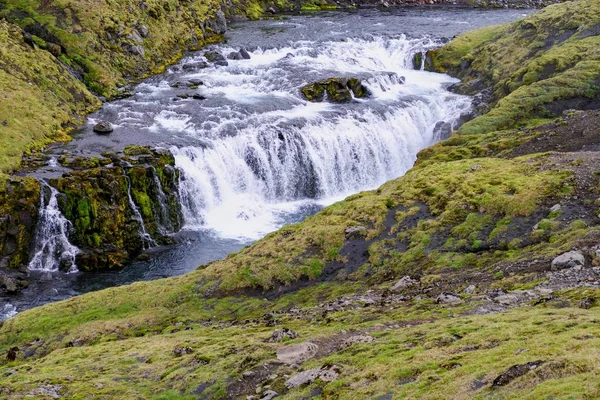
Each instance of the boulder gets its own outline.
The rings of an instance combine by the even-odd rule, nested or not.
[[[585,262],[585,258],[583,254],[579,251],[570,251],[560,255],[553,260],[551,264],[551,270],[555,271],[568,268],[579,267],[584,266]]]
[[[225,57],[219,52],[215,50],[211,50],[213,51],[208,51],[204,53],[204,57],[210,62],[225,61]]]
[[[294,344],[280,348],[277,352],[277,359],[282,362],[289,365],[300,364],[308,359],[312,358],[316,355],[319,348],[316,344],[309,342]]]
[[[261,396],[261,400],[271,400],[279,395],[278,394],[278,393],[272,390],[268,390],[264,392],[262,398]]]
[[[451,134],[452,130],[452,125],[444,121],[438,121],[435,125],[433,131],[435,140],[443,140],[449,138]]]
[[[294,331],[287,328],[279,328],[281,329],[276,329],[271,335],[271,337],[267,340],[270,342],[281,342],[285,339],[294,339],[298,337],[298,334]]]
[[[108,134],[114,131],[113,130],[112,124],[106,121],[100,121],[100,122],[95,125],[94,124],[93,131],[99,134]]]
[[[327,100],[331,102],[338,102],[338,103],[351,101],[353,97],[358,98],[367,97],[369,93],[367,88],[362,83],[359,79],[353,78],[330,78],[322,81],[310,83],[302,87],[301,91],[305,98],[310,101],[317,102],[323,101],[327,94]]]
[[[288,389],[296,388],[314,382],[317,378],[325,382],[331,382],[335,380],[339,377],[340,372],[340,368],[334,364],[330,366],[325,366],[308,370],[295,375],[288,379],[284,384]]]
[[[243,58],[240,52],[231,52],[227,57],[227,59],[234,60],[242,60]]]
[[[242,47],[239,51],[239,53],[242,57],[244,59],[250,59],[251,57],[249,53],[243,48]]]
[[[440,294],[435,300],[435,303],[440,304],[457,304],[462,303],[462,300],[457,296],[456,295],[443,293],[444,294]]]
[[[350,226],[345,229],[345,236],[347,240],[351,239],[355,239],[363,237],[365,234],[367,229],[363,226]]]
[[[515,379],[520,377],[542,365],[546,361],[538,360],[537,361],[527,362],[529,363],[515,365],[511,367],[493,380],[492,387],[498,387],[507,385]]]
[[[400,292],[406,288],[412,286],[417,286],[421,283],[417,280],[412,279],[411,277],[407,275],[402,278],[393,285],[390,289],[393,292]]]

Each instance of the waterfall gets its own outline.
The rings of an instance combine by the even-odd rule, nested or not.
[[[39,215],[39,219],[35,233],[33,256],[29,264],[29,270],[54,272],[67,267],[69,272],[76,272],[77,270],[75,259],[80,250],[69,242],[69,231],[71,228],[71,224],[63,215],[58,206],[58,191],[44,181],[40,179],[41,189],[41,201]]]
[[[139,210],[132,197],[131,192],[131,180],[123,168],[123,174],[127,182],[127,191],[128,201],[131,209],[133,213],[133,216],[138,226],[138,235],[142,240],[144,250],[157,245],[157,244],[148,232],[147,232],[143,218]]]
[[[166,234],[173,233],[174,229],[172,222],[169,215],[169,208],[167,203],[167,199],[165,194],[161,183],[155,168],[151,166],[151,170],[156,193],[157,198],[159,205],[157,225],[159,229],[161,234]]]
[[[170,149],[181,172],[180,195],[186,228],[211,228],[223,236],[257,238],[283,225],[281,216],[311,202],[325,205],[361,190],[374,189],[386,181],[402,175],[414,164],[417,152],[440,139],[436,124],[453,128],[460,115],[470,108],[470,98],[449,93],[445,88],[453,79],[446,76],[411,69],[413,55],[433,46],[434,42],[428,39],[409,39],[403,36],[398,38],[370,37],[323,43],[318,46],[302,41],[283,48],[253,51],[252,59],[202,75],[205,93],[221,96],[251,109],[246,115],[239,107],[229,107],[220,115],[220,108],[214,108],[208,120],[196,122],[193,115],[164,110],[156,116],[154,129],[181,132],[198,139],[200,143],[186,146],[173,145]],[[299,87],[307,82],[305,76],[315,80],[337,75],[359,77],[372,95],[366,99],[356,99],[347,104],[309,103],[300,96]],[[265,102],[272,109],[253,108]],[[283,69],[303,72],[286,75]],[[273,97],[279,102],[272,106]]]

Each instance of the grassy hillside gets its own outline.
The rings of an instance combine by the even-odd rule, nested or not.
[[[183,276],[104,290],[23,312],[0,328],[0,392],[11,398],[62,396],[66,398],[268,398],[271,390],[283,398],[380,399],[411,398],[444,399],[596,398],[600,396],[598,355],[600,279],[600,216],[600,111],[571,111],[560,117],[536,112],[570,100],[569,108],[594,108],[596,74],[593,63],[600,46],[593,36],[583,37],[600,25],[596,0],[581,0],[550,8],[510,25],[464,35],[430,56],[430,64],[464,77],[464,90],[491,87],[492,102],[487,113],[467,123],[449,139],[420,153],[417,165],[405,175],[375,190],[351,196],[301,223],[287,227],[230,256]],[[544,50],[533,50],[527,32],[558,32],[577,16],[579,29],[563,40],[553,39]],[[546,64],[545,59],[568,49],[566,67],[530,80],[520,78],[523,69]],[[553,261],[558,255],[571,251],[572,263]],[[517,58],[513,65],[504,64],[512,53]],[[558,97],[551,95],[553,88],[563,93]]]
[[[147,1],[137,4],[126,0],[70,1],[2,0],[0,7],[0,171],[7,172],[19,167],[22,152],[38,149],[53,141],[68,140],[68,129],[81,122],[81,117],[101,105],[95,95],[110,97],[122,95],[124,85],[149,75],[163,71],[166,66],[179,59],[185,51],[197,50],[208,43],[220,40],[225,28],[225,18],[240,14],[254,19],[262,14],[262,7],[254,0],[240,0],[235,2],[170,0],[166,1]]]

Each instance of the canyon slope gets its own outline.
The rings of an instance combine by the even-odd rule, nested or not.
[[[107,289],[26,311],[0,326],[0,394],[9,398],[154,398],[158,399],[235,398],[437,399],[503,398],[600,398],[598,382],[600,269],[600,0],[577,0],[547,7],[516,22],[465,33],[439,49],[416,56],[415,65],[461,78],[452,90],[476,96],[474,116],[447,139],[419,153],[417,164],[405,175],[371,191],[350,196],[298,224],[287,226],[226,259],[207,264],[184,276]],[[110,78],[102,88],[114,87]]]

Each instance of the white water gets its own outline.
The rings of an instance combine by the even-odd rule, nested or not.
[[[210,96],[222,96],[234,104],[214,109],[210,117],[198,123],[188,114],[170,110],[159,113],[152,128],[181,132],[201,141],[201,145],[171,147],[182,176],[180,191],[186,226],[193,229],[209,228],[224,237],[256,239],[284,224],[287,216],[307,204],[327,205],[352,193],[377,187],[386,181],[404,174],[414,163],[417,152],[439,140],[432,130],[439,120],[453,123],[470,108],[470,99],[447,92],[444,87],[455,80],[447,76],[412,70],[412,55],[434,44],[430,41],[404,38],[388,39],[372,38],[321,43],[299,42],[284,48],[253,51],[251,60],[233,61],[225,68],[211,68],[184,77],[204,80],[203,92]],[[299,95],[301,85],[330,76],[358,76],[373,94],[369,99],[359,99],[351,104],[309,103]],[[243,107],[250,107],[251,112],[243,112]],[[282,106],[273,106],[273,98]],[[224,49],[224,55],[235,49]],[[406,77],[406,83],[402,83],[400,76]]]
[[[80,250],[69,242],[69,231],[71,228],[71,224],[62,214],[58,206],[58,191],[43,181],[40,181],[42,189],[39,220],[36,228],[34,244],[35,244],[34,255],[29,264],[29,269],[37,271],[56,272],[64,264],[69,266],[69,272],[76,272],[77,268],[75,263],[75,259]]]
[[[156,243],[149,233],[147,232],[143,218],[139,210],[132,197],[131,192],[131,181],[129,177],[123,169],[123,174],[127,182],[127,190],[128,202],[133,213],[133,216],[137,223],[138,227],[138,234],[142,241],[143,249],[148,249],[151,247],[156,246]]]
[[[4,303],[0,302],[0,321],[4,321],[12,317],[18,313],[15,306],[9,303]]]

